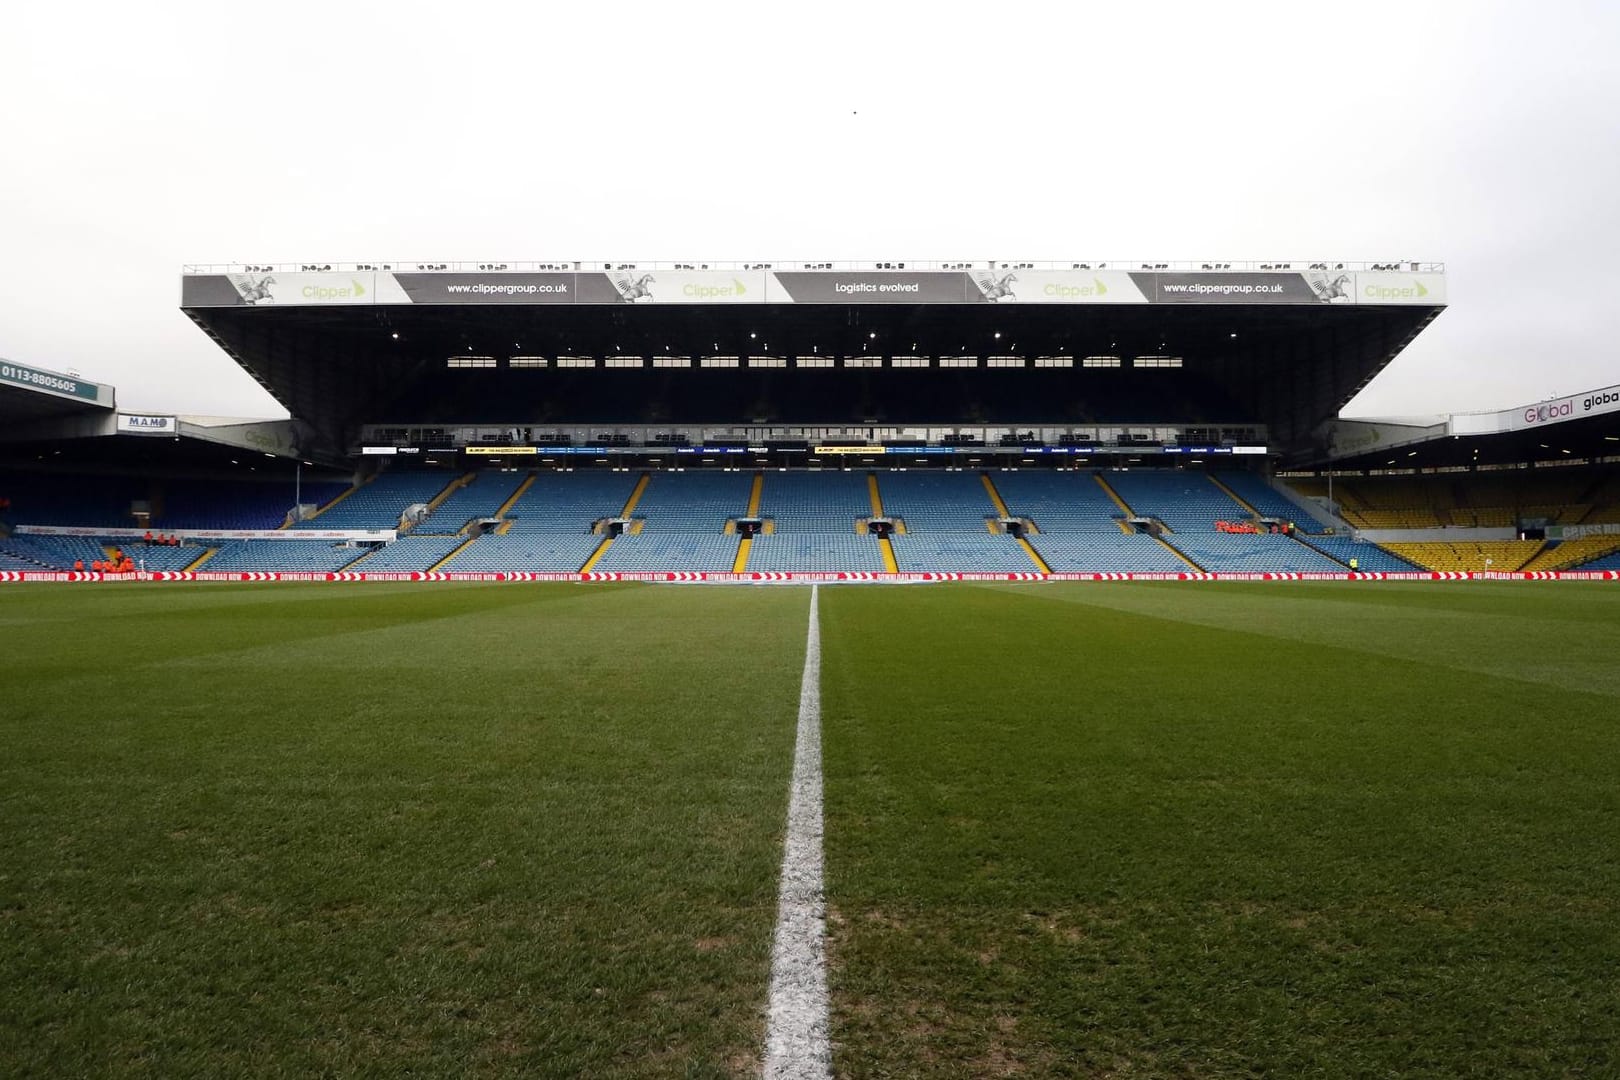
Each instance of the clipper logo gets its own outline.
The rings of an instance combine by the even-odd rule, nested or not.
[[[612,279],[622,298],[627,302],[633,303],[654,300],[649,286],[656,281],[652,274],[645,274],[638,278],[632,278],[627,275],[616,276]]]
[[[1413,300],[1425,298],[1429,295],[1429,290],[1419,281],[1413,280],[1410,286],[1392,286],[1369,282],[1362,290],[1363,297],[1374,302],[1394,300]]]
[[[1526,408],[1524,415],[1524,421],[1528,424],[1539,424],[1564,419],[1570,417],[1573,411],[1573,399],[1567,399],[1557,402]]]
[[[730,286],[689,283],[682,287],[682,296],[688,299],[705,300],[740,297],[746,295],[748,291],[744,283],[734,277]]]
[[[1349,288],[1351,284],[1351,276],[1344,273],[1330,279],[1326,274],[1312,274],[1307,277],[1308,284],[1320,300],[1327,303],[1352,303],[1354,299]]]
[[[1010,300],[1016,301],[1018,298],[1010,285],[1018,280],[1016,274],[1008,273],[997,278],[994,274],[986,274],[976,277],[975,281],[985,300],[994,303]]]
[[[353,300],[361,298],[367,294],[365,288],[358,280],[351,278],[350,287],[342,287],[322,285],[307,285],[302,288],[301,295],[304,299],[322,301]]]
[[[1059,283],[1050,283],[1043,287],[1042,292],[1044,296],[1061,300],[1081,300],[1105,297],[1109,291],[1106,284],[1099,278],[1094,277],[1091,286]]]
[[[276,279],[272,274],[261,277],[254,277],[250,275],[230,275],[229,279],[244,302],[250,305],[262,303],[273,303],[274,299],[270,291],[270,286],[276,284]]]

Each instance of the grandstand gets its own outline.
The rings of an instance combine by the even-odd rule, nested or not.
[[[1620,528],[1620,487],[1611,453],[1618,396],[1607,391],[1500,413],[1371,424],[1338,419],[1335,412],[1445,308],[1445,274],[1440,264],[1104,264],[973,261],[947,264],[545,264],[187,268],[181,309],[294,414],[286,423],[118,413],[113,390],[38,371],[0,386],[0,405],[32,426],[1,445],[6,565],[61,569],[69,557],[150,529],[185,535],[187,547],[151,553],[147,568],[209,572],[502,572],[1281,573],[1568,570],[1610,557]],[[54,546],[47,538],[68,531],[88,544]],[[1280,391],[1279,371],[1310,371]]]

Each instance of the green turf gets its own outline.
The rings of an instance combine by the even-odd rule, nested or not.
[[[0,689],[0,1075],[369,1075],[730,1076],[757,1068],[804,631],[805,593],[600,586],[8,588],[0,600],[7,656]]]
[[[840,1076],[1609,1076],[1620,1072],[1620,858],[1620,588],[1599,583],[1103,584],[823,589],[824,739],[835,1063]],[[4,587],[0,610],[0,1075],[737,1076],[757,1072],[808,593],[800,588],[318,584]]]
[[[1620,593],[1600,585],[1335,585],[1050,585],[828,592],[823,601],[827,850],[836,1064],[842,1076],[1613,1076],[1620,1067],[1620,859]]]

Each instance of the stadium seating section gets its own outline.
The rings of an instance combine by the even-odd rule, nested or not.
[[[332,500],[348,486],[324,481],[305,482],[297,489],[291,477],[276,482],[250,481],[227,483],[175,479],[158,481],[140,477],[20,475],[6,477],[6,493],[12,504],[10,516],[14,522],[35,525],[104,528],[150,528],[156,531],[188,529],[273,529],[284,525],[296,497],[314,505]],[[148,516],[137,517],[137,507]]]
[[[137,540],[126,537],[97,537],[24,535],[0,538],[0,554],[8,563],[0,569],[27,570],[72,570],[76,561],[81,561],[88,569],[96,560],[109,560],[113,548],[120,548],[141,569],[152,571],[183,570],[201,557],[208,549],[195,543],[176,546],[148,546]]]
[[[463,475],[433,470],[401,470],[382,473],[369,482],[345,492],[321,508],[316,515],[295,525],[296,529],[334,530],[339,529],[393,528],[399,525],[401,516],[409,506],[431,504],[440,494],[449,495],[451,487],[464,479]]]
[[[1121,471],[1107,472],[1106,478],[1113,489],[1137,515],[1159,519],[1175,533],[1199,533],[1213,529],[1216,521],[1246,517],[1246,511],[1241,505],[1209,480],[1207,475],[1194,471]]]
[[[903,571],[932,572],[1029,572],[1039,567],[1013,536],[993,526],[1002,517],[980,473],[959,471],[894,471],[877,474],[884,514],[904,529],[891,540],[897,568]]]
[[[536,474],[532,483],[524,489],[505,514],[503,527],[507,534],[552,533],[589,533],[595,522],[618,516],[628,501],[639,479],[638,474],[619,471],[549,471]],[[486,543],[491,537],[484,537],[479,543]]]
[[[460,535],[406,535],[353,562],[353,569],[374,572],[424,571],[433,569],[453,551],[468,541]]]
[[[418,534],[451,535],[459,534],[473,522],[494,518],[526,478],[526,474],[513,472],[470,473],[450,489],[447,495],[433,507],[427,519],[414,526],[412,531]]]
[[[1566,525],[1602,522],[1615,512],[1620,486],[1611,471],[1582,469],[1539,469],[1492,472],[1344,478],[1336,480],[1333,493],[1345,521],[1358,528],[1387,529],[1510,527],[1531,523]],[[1313,483],[1305,490],[1326,496],[1325,484]]]
[[[365,553],[355,548],[335,544],[329,540],[236,540],[222,543],[212,556],[198,568],[210,571],[241,572],[281,571],[286,572],[330,572],[342,569]]]
[[[1534,540],[1516,541],[1392,543],[1385,545],[1394,554],[1427,569],[1445,572],[1471,571],[1476,572],[1491,570],[1508,572],[1520,570],[1544,547],[1543,542]]]
[[[1327,493],[1319,479],[1275,485],[1256,472],[1186,469],[820,470],[492,470],[476,472],[407,467],[387,470],[359,485],[304,484],[303,501],[321,503],[319,512],[275,538],[148,547],[131,537],[0,535],[0,570],[70,569],[77,560],[88,566],[119,544],[143,569],[235,571],[543,571],[548,572],[777,571],[1066,572],[1343,572],[1351,565],[1373,572],[1588,569],[1613,567],[1620,558],[1620,536],[1592,535],[1563,540],[1493,540],[1376,544],[1324,529],[1306,503]],[[1620,520],[1620,469],[1574,468],[1345,478],[1333,487],[1345,520],[1364,528],[1601,525]],[[9,524],[133,529],[136,509],[149,510],[154,529],[283,529],[293,499],[287,485],[95,476],[73,478],[11,477]],[[355,546],[301,533],[399,528],[399,538],[387,544]],[[1255,528],[1260,518],[1296,523],[1294,537]],[[760,518],[761,532],[744,543],[737,522]],[[888,520],[891,537],[873,535],[871,521]],[[414,524],[401,518],[412,506],[427,510]]]
[[[1309,536],[1302,541],[1346,567],[1351,566],[1353,561],[1355,570],[1362,572],[1384,572],[1405,573],[1422,568],[1376,545],[1344,536]]]
[[[1523,569],[1536,571],[1562,570],[1582,567],[1620,550],[1620,536],[1600,534],[1572,539],[1556,543],[1550,541],[1546,547],[1525,565]]]
[[[1255,473],[1235,472],[1217,472],[1216,478],[1240,499],[1257,511],[1261,517],[1294,522],[1302,531],[1315,532],[1317,528],[1314,518],[1303,506],[1272,486]]]

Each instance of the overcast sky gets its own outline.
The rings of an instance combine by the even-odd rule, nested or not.
[[[0,37],[0,357],[114,384],[124,409],[272,417],[285,413],[177,310],[182,263],[408,260],[936,259],[1445,261],[1452,306],[1345,411],[1350,416],[1489,410],[1620,382],[1620,357],[1610,337],[1620,280],[1620,3],[1555,0],[1539,3],[944,3],[530,3],[125,3],[11,4]]]

